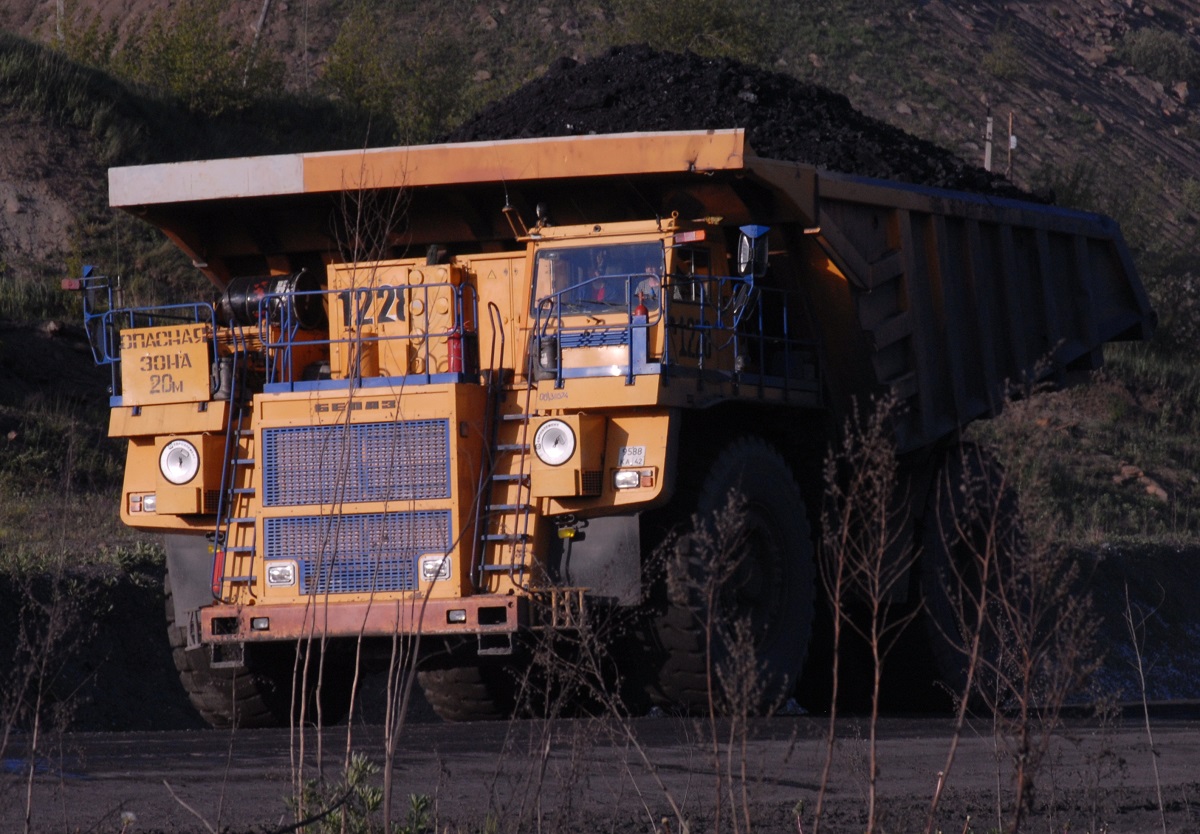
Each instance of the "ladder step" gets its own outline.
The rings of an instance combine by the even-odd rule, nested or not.
[[[253,583],[257,581],[257,576],[250,575],[246,576],[225,577],[224,581],[228,583],[243,584]]]
[[[487,541],[513,543],[526,542],[531,541],[533,537],[529,534],[511,533],[499,533],[495,534],[484,534],[483,539]]]
[[[526,569],[526,565],[519,563],[514,563],[510,564],[505,564],[483,565],[482,570],[486,572],[515,571],[523,571]]]
[[[529,444],[498,444],[495,450],[502,452],[516,452],[527,453],[529,450]]]
[[[254,552],[254,545],[249,545],[247,546],[228,546],[223,549],[227,553],[250,553]]]
[[[533,509],[533,505],[525,503],[517,504],[493,504],[485,506],[485,512],[531,512]]]
[[[235,458],[230,461],[233,465],[253,465],[257,462],[255,458]]]
[[[245,488],[234,488],[231,490],[233,494],[238,495],[254,495],[256,492],[255,488],[251,487],[247,487]]]
[[[524,483],[528,481],[529,477],[528,473],[514,473],[510,474],[495,474],[491,477],[493,481],[506,482],[519,482]]]
[[[241,517],[237,518],[231,518],[227,520],[229,524],[251,524],[255,523],[257,519],[254,517]]]
[[[520,413],[515,414],[505,414],[501,415],[501,419],[505,421],[528,421],[532,418],[530,414]]]

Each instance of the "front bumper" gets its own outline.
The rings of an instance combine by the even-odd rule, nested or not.
[[[302,603],[262,606],[217,605],[200,609],[200,643],[222,644],[319,638],[389,637],[393,636],[502,635],[513,633],[529,624],[529,600],[524,597],[505,595],[476,595],[454,599],[418,599],[332,603],[319,596]]]

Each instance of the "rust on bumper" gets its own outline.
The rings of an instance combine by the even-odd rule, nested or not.
[[[394,635],[459,635],[512,633],[529,622],[528,599],[516,596],[478,595],[456,599],[418,599],[377,601],[353,603],[327,601],[323,597],[304,603],[262,606],[216,605],[199,610],[203,643],[237,643],[260,640],[266,641],[318,637],[390,637]],[[450,612],[461,612],[462,622],[450,622]]]

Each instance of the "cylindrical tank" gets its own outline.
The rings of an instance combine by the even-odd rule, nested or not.
[[[245,276],[232,279],[217,303],[218,320],[223,324],[249,326],[258,324],[261,317],[279,324],[286,318],[288,324],[304,329],[318,329],[326,324],[324,299],[319,292],[321,288],[318,278],[305,269],[289,276]]]

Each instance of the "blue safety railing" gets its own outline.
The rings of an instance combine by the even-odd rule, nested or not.
[[[712,374],[772,388],[814,390],[817,385],[819,342],[814,338],[803,338],[794,332],[805,311],[796,294],[757,285],[751,276],[670,276],[664,281],[652,310],[632,290],[646,276],[642,274],[596,277],[539,299],[536,308],[535,345],[531,353],[535,376],[554,379],[558,387],[568,378],[621,375],[629,385],[640,374]],[[564,367],[564,351],[578,348],[628,346],[628,361],[580,367]],[[609,288],[617,284],[620,303],[595,300],[595,289],[602,282]],[[665,328],[657,359],[648,335],[660,324]]]
[[[134,307],[123,307],[119,279],[94,274],[91,267],[85,267],[83,276],[74,284],[82,293],[84,323],[94,360],[99,365],[108,365],[111,370],[111,406],[121,405],[121,333],[128,330],[183,324],[204,324],[208,326],[208,338],[210,342],[210,355],[216,355],[215,345],[217,322],[214,305],[202,302]]]
[[[471,285],[435,283],[387,286],[409,319],[408,333],[364,333],[362,328],[380,326],[367,313],[380,287],[267,293],[259,301],[259,336],[266,355],[265,391],[308,390],[355,385],[368,386],[390,384],[400,379],[409,384],[477,381],[479,372],[477,336],[474,324],[478,319],[477,297]],[[350,319],[343,338],[312,338],[316,330],[302,320],[303,298],[320,298],[323,310],[342,311]],[[418,359],[423,372],[364,373],[363,355],[378,351],[386,344],[406,345],[405,360]],[[332,379],[322,370],[297,367],[297,353],[317,347],[330,362],[336,346],[348,357],[358,357],[345,368],[344,378]],[[439,298],[453,298],[453,309],[446,314],[432,310]],[[449,318],[449,327],[430,329],[435,318]],[[446,371],[431,371],[442,360],[448,366]],[[411,316],[418,316],[417,326],[413,328]],[[416,346],[410,357],[407,346]]]

